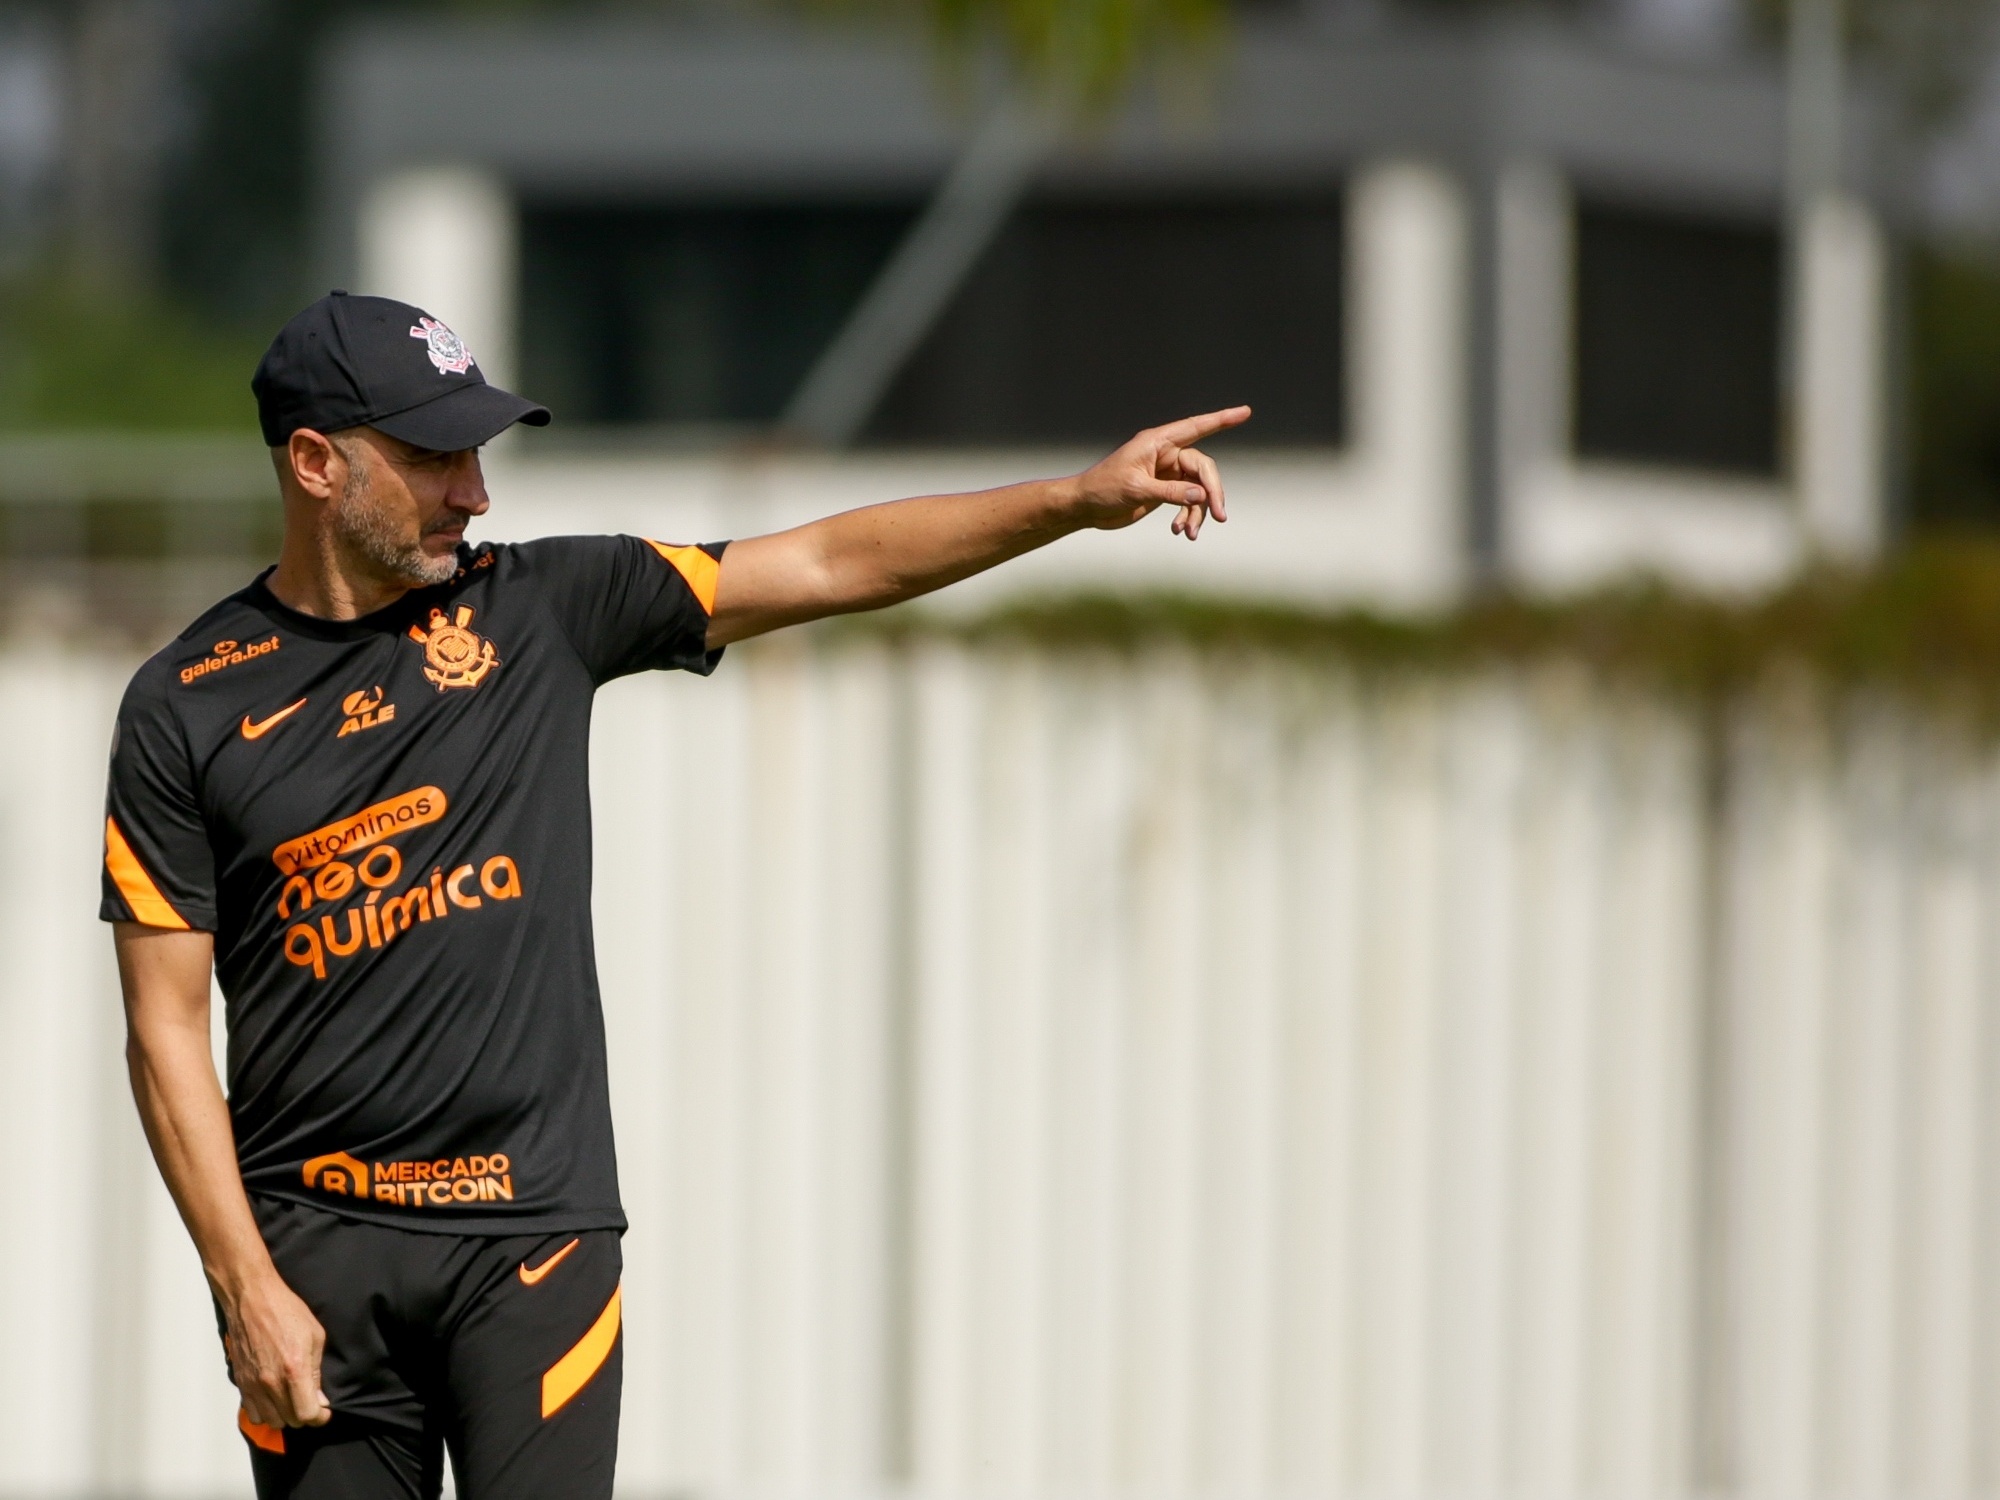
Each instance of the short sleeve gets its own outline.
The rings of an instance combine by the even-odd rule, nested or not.
[[[623,536],[553,538],[522,544],[519,549],[571,644],[598,683],[644,670],[679,669],[705,675],[713,671],[723,653],[705,645],[725,543],[683,546]]]
[[[214,857],[201,816],[185,736],[165,697],[141,672],[128,689],[113,733],[105,823],[100,917],[107,921],[134,921],[151,927],[213,931],[217,927]]]

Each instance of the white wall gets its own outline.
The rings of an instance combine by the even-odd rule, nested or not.
[[[595,741],[598,923],[623,1176],[630,1213],[624,1489],[635,1496],[1215,1496],[1975,1496],[1996,1488],[1989,1412],[2000,1330],[1991,1236],[2000,1222],[2000,986],[2000,756],[1864,704],[1824,722],[1792,703],[1742,717],[1712,760],[1687,717],[1563,672],[1385,680],[1274,657],[883,645],[831,635],[736,651],[715,679],[638,678],[603,694]],[[120,1077],[115,989],[94,912],[104,736],[128,663],[21,643],[0,656],[0,710],[22,733],[0,748],[0,1127],[13,1169],[0,1205],[0,1494],[198,1496],[248,1492],[198,1269],[146,1164]]]
[[[1797,487],[1809,548],[1842,562],[1864,562],[1875,555],[1884,541],[1887,257],[1882,226],[1865,202],[1829,193],[1807,207],[1800,230],[1799,323],[1801,332]]]

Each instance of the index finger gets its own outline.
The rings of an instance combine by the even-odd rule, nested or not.
[[[1184,418],[1156,429],[1158,435],[1179,446],[1196,443],[1211,435],[1242,424],[1252,415],[1250,406],[1241,405],[1196,416]]]

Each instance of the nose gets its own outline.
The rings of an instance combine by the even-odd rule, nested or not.
[[[478,449],[468,449],[457,454],[451,467],[445,503],[452,509],[473,516],[482,515],[489,509],[490,501],[485,488]]]

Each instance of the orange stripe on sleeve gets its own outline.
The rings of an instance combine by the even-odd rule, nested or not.
[[[176,930],[188,930],[190,925],[164,897],[133,851],[113,818],[107,817],[105,843],[106,867],[137,922],[145,925]]]
[[[284,1433],[282,1429],[254,1422],[249,1418],[246,1410],[239,1406],[238,1421],[239,1430],[255,1446],[263,1451],[282,1455],[286,1450]]]
[[[648,539],[648,544],[681,575],[707,614],[713,615],[720,566],[717,560],[697,546],[676,546]]]
[[[609,1356],[620,1330],[622,1286],[617,1288],[594,1324],[578,1343],[543,1375],[541,1413],[545,1420],[573,1398],[593,1377]]]

